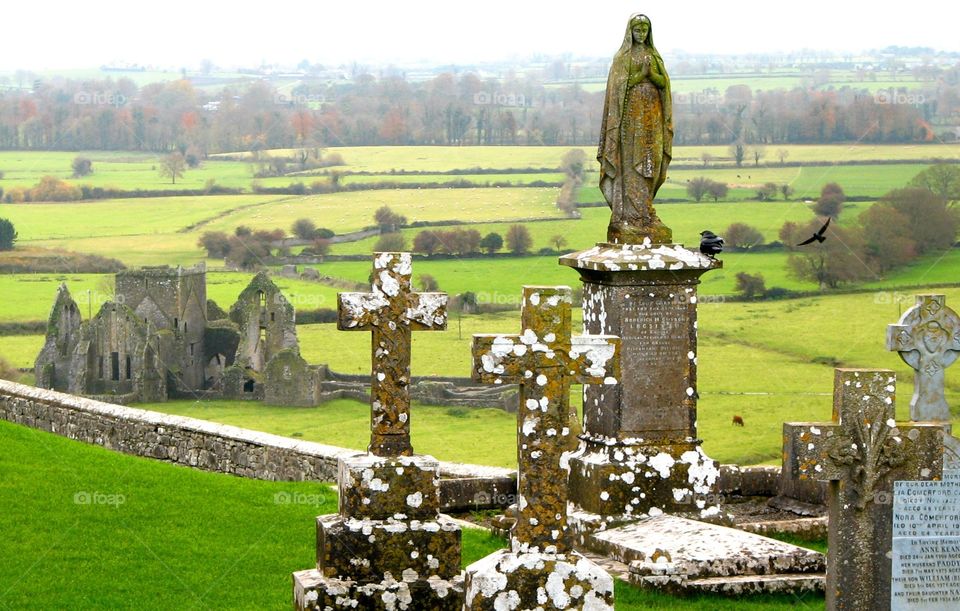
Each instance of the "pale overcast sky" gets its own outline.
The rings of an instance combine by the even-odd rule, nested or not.
[[[960,50],[960,4],[953,0],[938,2],[811,0],[790,3],[767,0],[621,2],[490,0],[471,2],[455,1],[319,0],[271,2],[180,0],[98,0],[55,2],[6,2],[0,39],[0,70],[94,67],[111,61],[194,68],[206,57],[224,67],[270,63],[294,64],[303,59],[328,64],[356,61],[379,64],[394,62],[467,63],[488,61],[536,53],[611,56],[619,45],[629,14],[643,11],[652,17],[656,45],[663,52],[743,53],[807,49],[853,51],[895,45]]]

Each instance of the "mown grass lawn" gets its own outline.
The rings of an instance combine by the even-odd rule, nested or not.
[[[315,561],[315,515],[336,512],[336,493],[326,484],[311,482],[267,482],[211,473],[120,454],[0,420],[0,533],[0,556],[0,608],[279,609],[289,609],[292,599],[291,572],[311,567]],[[752,597],[734,600],[708,596],[678,598],[641,591],[618,580],[616,596],[618,609],[777,609],[820,605],[820,597]],[[506,542],[480,529],[463,529],[463,567],[502,547]]]

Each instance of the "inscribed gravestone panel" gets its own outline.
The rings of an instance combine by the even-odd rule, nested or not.
[[[894,486],[893,531],[891,589],[891,608],[895,610],[926,611],[946,611],[960,608],[960,481],[897,481]]]

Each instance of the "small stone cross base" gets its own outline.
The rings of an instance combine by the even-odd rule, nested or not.
[[[361,454],[339,460],[339,513],[317,517],[317,568],[293,574],[296,609],[385,609],[406,608],[446,610],[461,610],[463,603],[463,579],[460,569],[461,530],[455,523],[439,516],[439,464],[434,458],[422,455],[390,457]]]
[[[613,579],[606,571],[587,558],[575,552],[562,554],[529,553],[501,550],[467,566],[466,600],[465,611],[513,609],[520,608],[521,603],[529,604],[535,600],[541,609],[585,609],[603,611],[614,609]]]

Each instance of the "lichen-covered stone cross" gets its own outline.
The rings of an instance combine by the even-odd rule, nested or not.
[[[910,407],[911,419],[917,421],[950,421],[950,411],[944,395],[945,368],[954,363],[960,355],[960,317],[945,305],[945,295],[939,294],[916,295],[916,304],[905,312],[897,324],[887,325],[887,349],[897,351],[902,360],[915,370],[915,385]]]
[[[827,584],[827,609],[889,609],[891,568],[893,482],[899,480],[928,480],[941,477],[943,455],[943,427],[931,423],[906,425],[895,422],[895,374],[889,370],[835,369],[833,423],[802,423],[796,453],[800,477],[828,481],[829,534]]]
[[[571,336],[571,290],[566,287],[524,286],[521,318],[523,331],[520,335],[475,335],[473,346],[473,378],[477,381],[496,384],[512,383],[521,385],[518,415],[518,518],[511,537],[513,552],[564,553],[567,549],[566,537],[567,487],[563,454],[568,445],[569,429],[569,387],[571,382],[598,384],[616,384],[619,376],[620,341],[618,337],[598,335]]]
[[[381,456],[411,455],[409,386],[410,380],[411,332],[415,330],[442,330],[446,328],[446,294],[434,292],[414,293],[411,284],[412,265],[410,253],[384,252],[374,254],[374,270],[371,293],[338,293],[338,330],[368,330],[372,332],[371,431],[369,452]]]

